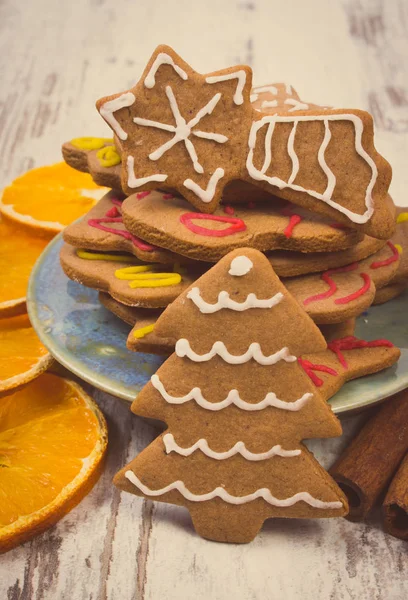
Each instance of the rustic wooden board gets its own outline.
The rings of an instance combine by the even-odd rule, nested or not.
[[[251,64],[258,84],[281,80],[293,83],[305,99],[335,105],[368,107],[377,122],[377,145],[395,167],[392,191],[397,204],[407,204],[408,174],[406,163],[408,152],[408,8],[406,0],[294,0],[280,3],[276,0],[180,0],[171,3],[164,0],[84,0],[73,2],[50,0],[3,0],[0,4],[0,140],[2,151],[0,178],[2,186],[29,168],[59,160],[61,142],[76,136],[108,133],[93,107],[96,98],[128,87],[136,80],[149,54],[159,42],[169,43],[199,70],[208,71],[239,62]],[[352,524],[345,520],[299,522],[279,520],[269,522],[256,540],[248,546],[229,546],[207,542],[195,536],[188,514],[181,508],[155,504],[117,492],[110,483],[114,472],[154,439],[155,429],[129,413],[128,406],[104,393],[92,392],[108,417],[110,433],[109,455],[104,475],[90,495],[52,530],[0,558],[0,598],[10,600],[86,600],[227,599],[313,600],[317,599],[398,600],[408,597],[406,544],[383,534],[376,516],[366,524]],[[363,419],[365,415],[343,419],[345,434],[341,440],[317,441],[309,445],[327,468]]]

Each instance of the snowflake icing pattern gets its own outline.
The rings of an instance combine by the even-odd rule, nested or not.
[[[187,151],[191,159],[194,168],[197,173],[204,173],[204,169],[200,163],[193,143],[190,138],[190,134],[205,139],[212,140],[218,143],[224,143],[228,141],[228,137],[221,134],[197,130],[193,131],[193,127],[199,124],[200,120],[205,116],[211,114],[221,97],[221,93],[217,93],[213,97],[204,107],[199,110],[194,118],[187,122],[181,114],[174,94],[170,86],[166,86],[166,93],[176,124],[172,125],[137,117],[133,119],[136,124],[149,127],[153,127],[174,133],[174,137],[149,154],[149,158],[154,161],[160,158],[178,142],[184,142]]]
[[[100,100],[97,104],[100,113],[122,142],[122,161],[126,167],[124,185],[125,192],[142,187],[156,187],[157,183],[163,183],[172,189],[176,188],[200,210],[203,202],[212,210],[218,202],[223,188],[229,180],[239,178],[244,164],[244,155],[241,161],[233,160],[237,152],[244,153],[252,115],[252,108],[249,102],[249,94],[251,83],[251,71],[249,67],[239,67],[235,70],[230,69],[207,75],[198,75],[168,47],[160,46],[153,55],[140,81],[131,91]],[[168,77],[169,71],[162,70],[163,65],[171,66],[177,78],[190,83],[197,82],[213,88],[214,93],[210,99],[199,102],[199,88],[197,88],[197,103],[191,119],[191,107],[183,104],[179,86],[175,87]],[[156,99],[168,103],[173,118],[166,122],[140,114],[146,89],[155,89]],[[168,132],[169,139],[157,147],[153,146],[144,154],[136,137],[132,132],[131,123],[147,128]],[[166,173],[166,156],[177,143],[182,143],[186,150],[186,161],[178,172],[172,170]],[[226,135],[220,131],[227,121],[225,110],[220,110],[219,101],[229,97],[238,112],[235,117],[240,126],[231,131],[230,126]],[[197,138],[216,145],[229,145],[225,154],[207,153],[206,164],[201,161],[195,142]],[[204,187],[187,176],[190,167],[200,176],[209,174]],[[211,130],[200,126],[202,119],[214,113]],[[160,172],[152,173],[146,161],[160,161]],[[149,110],[149,102],[143,108]],[[244,91],[248,98],[244,102]],[[238,150],[231,150],[231,145]],[[222,178],[222,185],[218,185]]]

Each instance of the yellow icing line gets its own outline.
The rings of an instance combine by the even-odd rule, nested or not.
[[[115,271],[115,277],[122,280],[130,280],[129,286],[133,289],[138,288],[162,287],[176,285],[183,279],[179,273],[154,272],[152,269],[156,268],[160,265],[152,265],[145,265],[126,267]]]
[[[402,246],[399,244],[394,244],[394,245],[400,255],[401,253],[402,255],[403,251]]]
[[[148,273],[135,276],[134,280],[129,284],[132,289],[138,288],[159,287],[163,287],[167,286],[176,285],[182,280],[181,275],[177,273]]]
[[[121,163],[121,157],[117,152],[115,146],[104,146],[98,150],[96,155],[98,159],[101,166],[105,168],[115,166]]]
[[[122,268],[115,271],[115,277],[119,279],[126,280],[132,280],[135,278],[135,274],[149,271],[156,266],[154,265],[138,265],[140,266],[135,266]]]
[[[103,147],[108,143],[113,144],[113,139],[109,138],[87,137],[78,137],[80,138],[75,138],[70,141],[71,145],[83,150],[95,150],[99,149]]]
[[[78,257],[89,260],[105,260],[119,262],[135,262],[135,257],[128,255],[121,254],[119,255],[115,255],[107,253],[102,253],[90,252],[85,250],[77,249],[76,253]]]
[[[408,212],[402,212],[404,213],[400,213],[397,218],[397,223],[401,223],[407,221],[408,221]]]
[[[156,325],[152,324],[139,329],[138,329],[133,332],[133,336],[138,339],[140,339],[146,336],[147,334],[152,332],[154,328],[154,326]]]

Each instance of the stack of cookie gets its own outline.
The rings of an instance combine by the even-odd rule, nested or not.
[[[90,172],[97,183],[113,189],[80,221],[66,228],[60,262],[69,278],[99,290],[102,304],[132,326],[127,347],[136,351],[170,353],[174,343],[155,335],[154,324],[160,313],[217,261],[235,248],[250,247],[263,251],[289,291],[330,340],[353,335],[355,318],[375,302],[384,302],[404,290],[408,276],[408,261],[402,251],[408,229],[408,213],[400,213],[396,230],[395,208],[388,192],[392,172],[387,162],[374,150],[372,118],[364,111],[333,109],[303,102],[290,85],[274,84],[251,89],[251,69],[241,66],[202,76],[193,71],[171,48],[160,46],[154,53],[137,85],[128,92],[98,100],[98,111],[114,131],[114,139],[79,138],[63,145],[65,162],[80,170]]]

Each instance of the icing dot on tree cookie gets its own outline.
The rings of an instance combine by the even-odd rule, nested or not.
[[[253,265],[252,261],[248,257],[244,256],[238,256],[233,259],[230,265],[229,274],[233,276],[243,276],[247,274],[252,269]]]

